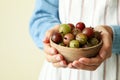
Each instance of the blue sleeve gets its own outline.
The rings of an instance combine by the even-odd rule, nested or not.
[[[111,26],[111,27],[113,31],[113,39],[112,52],[116,54],[120,54],[120,26]]]
[[[54,26],[58,24],[60,24],[59,16],[57,15],[59,15],[58,12],[58,5],[59,7],[58,2],[58,0],[36,0],[35,8],[33,12],[32,17],[30,21],[30,34],[32,37],[35,43],[38,47],[42,49],[43,47],[43,42],[42,42],[44,38],[46,31]]]

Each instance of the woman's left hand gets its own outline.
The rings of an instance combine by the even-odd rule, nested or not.
[[[102,47],[97,56],[92,58],[84,58],[86,57],[81,58],[78,60],[76,60],[71,63],[69,63],[68,67],[78,69],[88,70],[92,71],[97,69],[103,61],[110,57],[111,57],[112,51],[112,38],[113,34],[112,30],[109,26],[103,25],[99,25],[101,26],[98,26],[94,28],[96,31],[100,31],[101,33],[101,35],[103,43]]]

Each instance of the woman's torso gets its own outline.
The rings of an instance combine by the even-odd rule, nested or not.
[[[120,0],[119,1],[117,0],[59,0],[59,16],[62,23],[72,23],[76,24],[77,22],[82,21],[87,25],[85,26],[89,26],[96,27],[94,26],[104,24],[111,25],[116,25],[120,24]],[[52,64],[46,61],[45,62],[45,63],[42,70],[41,71],[40,79],[38,80],[120,80],[120,68],[119,70],[120,62],[120,55],[117,55],[113,54],[111,58],[108,59],[100,65],[98,69],[94,71],[90,71],[80,70],[65,68],[56,68],[52,66]]]

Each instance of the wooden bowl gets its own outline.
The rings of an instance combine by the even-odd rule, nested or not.
[[[100,43],[96,45],[91,47],[83,48],[72,48],[59,45],[55,43],[50,39],[50,43],[52,47],[56,48],[60,54],[62,54],[67,61],[68,63],[73,61],[76,60],[77,60],[82,57],[88,57],[86,58],[95,57],[96,56],[101,48],[102,44],[102,41],[98,42]]]

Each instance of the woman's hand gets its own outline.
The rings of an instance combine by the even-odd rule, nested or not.
[[[76,60],[71,63],[70,63],[68,67],[77,69],[90,70],[92,71],[97,69],[103,61],[110,57],[112,53],[111,51],[112,49],[112,38],[113,34],[112,30],[109,26],[103,25],[99,25],[101,26],[97,26],[95,29],[96,31],[100,31],[101,32],[102,42],[103,40],[103,45],[100,51],[99,50],[99,54],[95,57],[91,58],[81,58],[78,60]]]
[[[52,32],[57,32],[59,27],[59,25],[56,26],[50,30],[47,31],[45,37],[44,42],[43,40],[44,46],[44,51],[46,54],[47,61],[52,63],[55,67],[66,67],[67,65],[67,64],[62,55],[58,53],[56,49],[50,46],[50,36],[54,33]]]

